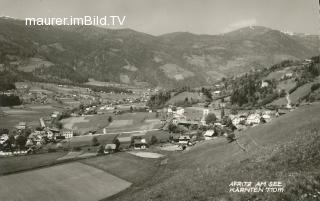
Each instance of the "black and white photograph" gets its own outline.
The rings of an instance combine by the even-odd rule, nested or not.
[[[0,0],[0,201],[320,201],[320,0],[90,0]]]

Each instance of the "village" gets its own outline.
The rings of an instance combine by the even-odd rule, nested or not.
[[[56,101],[65,104],[57,110],[53,110],[45,116],[41,116],[34,122],[21,121],[12,128],[1,128],[0,147],[0,156],[11,156],[38,153],[44,153],[55,150],[72,151],[94,146],[89,151],[93,155],[112,152],[136,149],[146,149],[151,146],[158,147],[162,150],[185,150],[203,140],[213,140],[219,137],[226,137],[229,143],[236,139],[235,134],[252,127],[269,122],[281,115],[293,110],[289,99],[285,108],[280,110],[261,109],[249,110],[244,110],[229,109],[230,101],[224,90],[212,90],[212,95],[215,99],[210,103],[206,102],[184,107],[169,105],[161,109],[152,109],[145,105],[152,91],[156,94],[157,90],[148,89],[141,93],[140,98],[133,97],[109,100],[103,99],[101,95],[113,96],[112,92],[108,94],[94,92],[89,89],[78,88],[78,94],[75,88],[60,85],[50,86],[51,89],[55,87],[66,89],[66,93],[54,93],[48,90],[49,86],[36,90],[18,82],[17,90],[6,92],[17,94],[23,97],[23,101],[26,105],[35,104],[47,105]],[[139,126],[132,126],[133,119],[140,119]],[[108,136],[106,140],[97,141],[102,136]],[[261,82],[261,87],[265,87],[268,83]],[[72,143],[86,138],[82,143]],[[77,102],[78,103],[71,106],[70,102]],[[217,89],[221,88],[220,84],[216,85]],[[69,98],[69,104],[64,101]]]

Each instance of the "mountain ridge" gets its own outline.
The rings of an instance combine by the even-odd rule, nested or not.
[[[265,27],[247,27],[227,33],[218,35],[195,34],[187,32],[176,32],[155,36],[130,29],[108,29],[91,26],[36,26],[28,27],[24,25],[24,21],[5,18],[0,18],[0,66],[30,73],[47,80],[62,80],[72,82],[84,82],[89,78],[101,81],[109,81],[133,85],[146,84],[150,86],[157,86],[168,88],[187,85],[192,86],[200,86],[214,83],[223,77],[235,75],[253,69],[257,69],[270,66],[283,60],[291,59],[296,60],[307,58],[319,54],[319,37],[312,35],[290,35]],[[73,75],[82,79],[72,79]],[[49,63],[53,65],[42,65]],[[33,61],[42,61],[37,63]]]

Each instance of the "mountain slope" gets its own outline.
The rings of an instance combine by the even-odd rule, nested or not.
[[[251,128],[239,134],[238,141],[247,151],[243,151],[236,142],[228,143],[226,139],[218,139],[211,141],[207,141],[196,146],[190,150],[169,155],[167,164],[160,167],[160,171],[142,186],[135,187],[128,191],[106,200],[152,200],[156,201],[167,200],[182,200],[187,201],[202,200],[219,201],[226,200],[230,201],[243,200],[264,200],[268,201],[279,200],[295,200],[298,196],[302,201],[318,200],[318,197],[313,197],[320,188],[319,181],[319,159],[320,155],[319,148],[319,120],[320,104],[316,103],[313,105],[302,107],[290,113],[273,120],[270,123]],[[248,182],[281,182],[285,187],[284,193],[235,193],[229,192],[231,181]]]
[[[278,31],[263,27],[245,28],[222,35],[199,35],[183,32],[172,33],[159,36],[154,36],[128,29],[113,30],[90,26],[74,26],[70,27],[62,26],[25,26],[24,21],[4,18],[0,18],[0,67],[5,68],[16,69],[27,72],[46,80],[61,80],[67,82],[85,82],[89,77],[101,81],[110,81],[127,84],[136,85],[146,83],[152,86],[159,86],[168,88],[186,85],[197,86],[212,83],[223,77],[240,73],[253,69],[265,67],[286,59],[303,59],[320,53],[316,46],[319,38],[314,36],[291,36]]]

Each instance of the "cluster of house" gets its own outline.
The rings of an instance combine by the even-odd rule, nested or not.
[[[164,121],[164,125],[167,126],[172,123],[176,125],[181,125],[189,129],[189,134],[193,125],[200,126],[207,126],[205,119],[209,113],[214,113],[217,118],[220,117],[221,110],[214,110],[206,108],[198,108],[191,110],[187,108],[178,107],[173,109],[171,106],[169,108],[165,109],[166,113],[165,112],[166,119],[162,121]],[[235,127],[234,128],[239,130],[243,130],[249,127],[255,126],[261,123],[265,123],[270,122],[272,118],[280,115],[280,111],[276,111],[261,109],[262,110],[248,111],[243,111],[236,114],[228,114],[224,115],[231,119],[232,123]],[[183,143],[192,141],[189,135],[177,135],[174,140],[179,143]],[[217,135],[214,130],[208,130],[203,133],[204,139],[211,139]],[[218,119],[216,123],[215,122],[213,126],[219,129],[223,129],[226,125],[223,125],[221,120]],[[194,116],[193,118],[190,116]]]
[[[68,139],[72,138],[74,136],[74,132],[72,130],[66,129],[61,129],[61,130],[54,128],[49,128],[47,127],[40,131],[38,130],[34,130],[28,137],[26,144],[26,146],[36,145],[40,145],[38,146],[45,144],[49,142],[52,142],[57,140]]]
[[[66,129],[60,129],[47,127],[44,125],[44,121],[41,117],[40,120],[41,129],[36,129],[31,131],[31,134],[28,135],[27,140],[25,146],[28,147],[35,145],[40,146],[50,142],[53,142],[57,140],[68,139],[72,138],[74,136],[74,132],[72,130]],[[14,137],[16,139],[23,133],[22,131],[26,130],[28,127],[26,123],[27,122],[19,122],[17,126],[15,128],[17,132],[16,133]],[[0,137],[0,144],[2,145],[6,143],[9,138],[9,134],[2,134]]]
[[[273,117],[277,116],[277,112],[269,110],[255,110],[257,111],[249,112],[245,112],[238,114],[235,115],[229,114],[230,119],[231,118],[233,125],[235,125],[238,129],[242,129],[248,126],[253,126],[257,125],[261,123],[266,123],[270,121]]]

